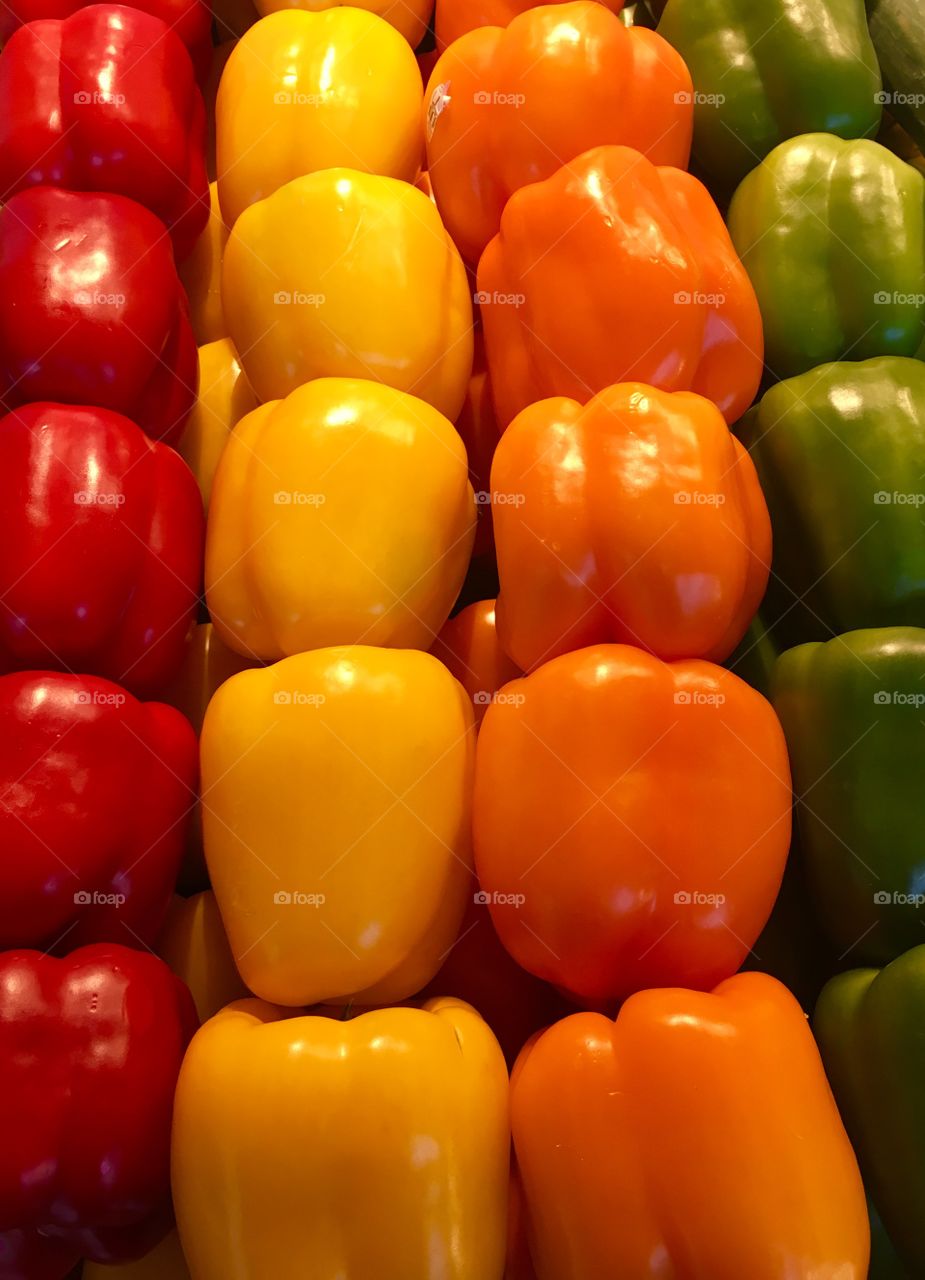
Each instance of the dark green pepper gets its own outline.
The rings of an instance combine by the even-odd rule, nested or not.
[[[838,975],[823,988],[814,1017],[814,1029],[832,1089],[859,1161],[872,1200],[899,1255],[914,1276],[925,1276],[925,1232],[922,1225],[925,1206],[925,944],[911,949],[883,969],[856,970]]]
[[[729,207],[729,233],[755,287],[764,325],[766,366],[775,378],[791,377],[829,361],[888,355],[914,356],[925,334],[925,177],[881,145],[867,140],[848,142],[830,134],[814,133],[795,138],[778,146],[740,184]]]
[[[925,937],[925,629],[895,627],[851,632],[825,643],[807,644],[788,650],[777,660],[772,683],[772,700],[783,725],[790,755],[800,843],[817,914],[843,962],[886,963]]]
[[[925,624],[925,365],[914,359],[885,357],[857,363],[832,363],[773,386],[739,426],[739,434],[748,447],[762,483],[774,531],[773,572],[763,616],[776,635],[797,642],[866,627]]]
[[[880,123],[882,94],[879,66],[869,34],[863,0],[762,0],[668,0],[657,31],[682,54],[690,69],[696,95],[694,105],[694,158],[705,174],[727,193],[780,142],[797,135],[818,131],[855,139],[874,135]]]

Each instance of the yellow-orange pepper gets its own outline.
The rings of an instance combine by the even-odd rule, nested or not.
[[[282,397],[310,379],[327,376],[369,378],[421,397],[454,421],[463,403],[472,365],[472,300],[464,266],[430,199],[408,183],[346,169],[330,169],[297,179],[245,211],[233,229],[224,253],[222,290],[226,322],[256,394],[264,401]]]
[[[177,1233],[173,1230],[151,1251],[138,1261],[117,1265],[105,1265],[85,1262],[82,1272],[82,1280],[191,1280]]]
[[[240,363],[231,339],[223,338],[199,347],[199,394],[176,448],[192,470],[199,485],[204,505],[208,511],[215,471],[232,429],[239,420],[257,408],[258,402]]]
[[[430,650],[447,668],[466,690],[472,700],[476,722],[479,726],[488,707],[505,684],[521,675],[522,671],[505,653],[499,641],[496,623],[496,601],[489,599],[472,603],[446,622]]]
[[[473,1008],[448,997],[426,1002],[422,1008],[382,1008],[348,1020],[318,1016],[284,1017],[284,1012],[260,1001],[241,1001],[214,1017],[195,1036],[181,1068],[174,1115],[172,1184],[180,1234],[195,1280],[491,1280],[501,1280],[504,1264],[509,1148],[507,1072],[498,1042]]]
[[[353,379],[321,379],[305,384],[282,401],[265,404],[238,423],[221,458],[212,494],[206,553],[206,596],[215,627],[229,646],[268,661],[325,645],[354,643],[428,649],[450,611],[464,578],[474,535],[475,511],[464,447],[452,424],[427,403],[377,383]]]
[[[397,30],[408,42],[413,50],[419,45],[427,29],[435,0],[355,0],[353,7],[369,11],[382,18]],[[342,0],[254,0],[262,16],[282,9],[301,8],[313,12],[330,9],[340,4]]]
[[[179,266],[178,271],[190,303],[190,318],[197,344],[211,343],[226,336],[221,297],[221,261],[228,233],[219,208],[216,182],[210,184],[210,216],[191,253]]]
[[[205,1021],[227,1005],[250,994],[237,971],[214,894],[207,890],[188,898],[174,896],[166,921],[156,944],[156,952],[188,986],[195,1002],[200,1021]]]
[[[712,994],[676,989],[649,990],[630,997],[614,1022],[599,1014],[581,1012],[556,1024],[523,1050],[512,1079],[512,1126],[518,1164],[525,1192],[534,1263],[541,1280],[797,1280],[867,1280],[869,1235],[864,1193],[857,1164],[830,1091],[815,1043],[801,1008],[784,986],[764,974],[746,973],[723,982]]]
[[[420,166],[423,144],[421,76],[411,48],[390,24],[359,8],[338,7],[316,12],[286,8],[261,19],[243,35],[227,61],[219,87],[216,114],[216,143],[219,198],[224,219],[230,227],[248,206],[268,196],[295,177],[347,164],[357,170],[413,181]],[[297,228],[300,237],[307,236],[304,223]]]
[[[518,15],[537,7],[536,0],[436,0],[435,21],[435,30],[438,49],[442,50],[468,32],[483,27],[505,27]],[[616,13],[623,7],[623,0],[600,0],[606,8]],[[562,0],[552,0],[552,4],[559,4]]]
[[[321,649],[235,676],[220,687],[208,707],[201,739],[203,826],[207,863],[232,950],[247,987],[261,997],[290,1007],[346,998],[371,1004],[406,999],[429,982],[455,939],[471,887],[470,810],[474,746],[473,710],[463,689],[438,660],[423,652],[357,646]]]

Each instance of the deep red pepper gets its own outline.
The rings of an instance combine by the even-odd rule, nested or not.
[[[169,1148],[174,1089],[183,1053],[198,1021],[187,987],[157,957],[113,944],[80,948],[61,960],[31,950],[0,954],[0,1244],[0,1274],[7,1280],[66,1274],[66,1254],[57,1272],[49,1255],[55,1243],[102,1262],[135,1256],[149,1249],[170,1221]]]
[[[189,51],[199,81],[204,82],[209,73],[212,57],[212,12],[209,0],[137,0],[132,7],[161,19],[176,32]],[[85,7],[84,0],[6,0],[0,8],[0,44],[8,41],[17,28],[26,23],[42,19],[64,19]]]
[[[39,400],[95,405],[124,413],[153,438],[176,442],[194,402],[198,386],[198,359],[184,292],[177,275],[171,245],[160,220],[148,210],[123,196],[34,187],[15,194],[0,210],[0,399],[4,410]]]
[[[198,743],[191,725],[177,710],[160,703],[141,703],[114,683],[96,677],[44,672],[26,672],[0,676],[0,950],[15,947],[70,948],[94,941],[116,941],[131,947],[152,944],[163,922],[176,879],[198,776]]]
[[[159,18],[119,4],[97,4],[79,10],[68,19],[31,22],[15,32],[0,56],[0,190],[5,198],[26,187],[45,184],[83,191],[114,192],[130,197],[154,212],[170,230],[178,260],[188,255],[209,217],[209,196],[205,162],[205,109],[188,54],[180,38]]]
[[[156,694],[176,675],[184,660],[186,635],[195,619],[201,585],[204,527],[201,496],[192,472],[173,449],[152,442],[126,417],[101,409],[40,403],[22,407],[0,420],[0,669],[61,668],[106,676],[137,694]]]

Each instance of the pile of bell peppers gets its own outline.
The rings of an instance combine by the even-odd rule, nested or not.
[[[0,1280],[924,1280],[925,1261],[925,170],[925,29],[916,0],[553,0],[138,0],[10,0],[0,28]]]

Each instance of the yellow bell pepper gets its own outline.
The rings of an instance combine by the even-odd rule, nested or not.
[[[370,11],[382,18],[397,30],[408,42],[412,49],[416,49],[426,32],[434,6],[434,0],[355,0],[353,7]],[[341,3],[341,0],[255,0],[256,6],[262,16],[284,9],[299,8],[314,12],[330,9]]]
[[[195,1280],[501,1280],[504,1265],[509,1153],[507,1072],[497,1040],[473,1008],[448,997],[427,1002],[422,1008],[383,1008],[346,1020],[320,1016],[290,1017],[260,1000],[241,1001],[214,1017],[195,1035],[181,1069],[174,1112],[172,1185],[180,1235]]]
[[[86,1262],[81,1273],[82,1280],[190,1280],[190,1275],[176,1231],[169,1233],[154,1249],[138,1261],[113,1266]]]
[[[259,405],[240,363],[231,339],[223,338],[199,347],[199,394],[176,448],[192,471],[199,485],[205,507],[208,511],[215,471],[232,429],[239,420]]]
[[[212,343],[226,335],[221,298],[221,261],[228,233],[219,208],[216,182],[210,184],[210,217],[188,257],[179,265],[178,272],[189,299],[190,317],[197,344]]]
[[[207,710],[201,738],[203,833],[209,873],[239,971],[248,988],[262,998],[287,1007],[347,999],[376,1004],[399,1001],[419,991],[432,978],[457,935],[471,887],[470,809],[475,735],[471,703],[464,690],[437,659],[419,651],[359,646],[321,649],[234,676],[219,688]]]
[[[174,896],[167,919],[156,944],[156,952],[186,984],[192,993],[200,1021],[205,1021],[227,1005],[249,995],[235,965],[214,894],[210,891],[204,891],[188,898]]]
[[[330,169],[299,178],[247,209],[234,226],[224,253],[222,290],[226,322],[255,392],[262,401],[280,398],[314,377],[341,376],[373,379],[425,399],[454,422],[463,404],[473,363],[472,300],[465,269],[434,205],[421,190],[390,178],[343,169]]]
[[[345,164],[363,171],[413,181],[420,167],[423,149],[422,80],[412,49],[393,27],[373,14],[357,8],[339,7],[316,13],[288,7],[268,15],[246,31],[231,54],[222,75],[216,107],[216,148],[220,206],[229,227],[254,202],[266,197],[294,178]]]
[[[333,644],[365,644],[404,648],[429,648],[451,610],[465,576],[475,530],[476,508],[468,476],[465,446],[452,424],[430,405],[376,382],[329,378],[307,383],[283,400],[264,404],[237,424],[222,455],[212,491],[206,553],[206,599],[217,632],[231,648],[267,661]]]

